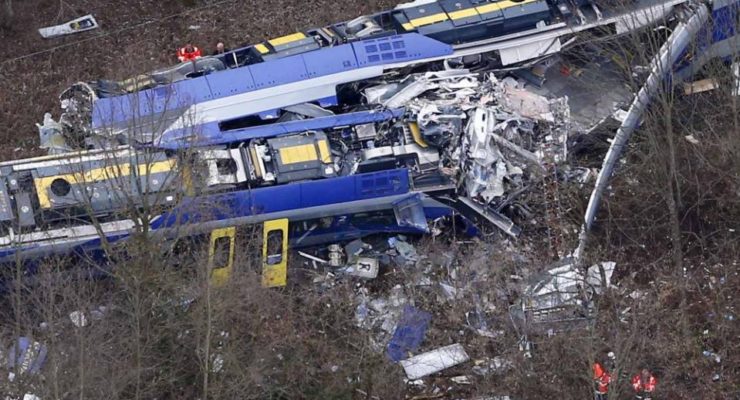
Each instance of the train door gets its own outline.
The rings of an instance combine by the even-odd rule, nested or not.
[[[233,270],[235,247],[236,227],[227,227],[213,230],[210,235],[208,258],[211,285],[218,287],[224,285],[231,278]]]
[[[288,242],[288,219],[264,221],[263,232],[262,269],[262,287],[276,287],[285,286],[287,282]]]

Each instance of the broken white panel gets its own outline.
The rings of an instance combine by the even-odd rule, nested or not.
[[[310,103],[303,103],[290,106],[284,108],[284,111],[290,112],[313,118],[317,118],[336,115],[333,111],[328,110],[318,105]]]
[[[427,91],[438,87],[438,85],[430,82],[424,78],[419,78],[396,93],[391,98],[384,102],[384,107],[392,109],[406,105],[410,101]]]
[[[40,143],[40,148],[47,149],[49,154],[60,154],[72,151],[72,149],[68,144],[63,134],[63,128],[61,124],[53,119],[50,113],[45,113],[43,121],[43,124],[36,124],[39,131]]]
[[[610,262],[602,262],[594,265],[589,268],[587,272],[586,283],[595,289],[596,293],[600,293],[604,283],[605,283],[607,288],[611,287],[611,278],[617,263],[609,261]],[[601,268],[604,272],[604,280],[602,283]]]
[[[89,324],[88,319],[83,312],[79,311],[73,311],[73,312],[69,314],[69,317],[72,322],[75,326],[79,328],[81,327],[85,327]]]
[[[543,278],[534,284],[524,290],[531,297],[531,302],[528,306],[536,309],[543,308],[552,308],[562,306],[568,304],[580,304],[580,299],[577,297],[580,291],[579,287],[583,281],[583,275],[577,271],[573,264],[567,264],[562,266],[556,267],[548,270]]]
[[[692,135],[686,135],[685,138],[689,143],[696,145],[700,144],[700,141],[697,139]]]
[[[368,104],[378,104],[382,103],[387,100],[400,90],[401,85],[398,83],[391,83],[387,84],[379,85],[366,88],[364,92],[366,100]]]
[[[619,35],[651,25],[660,20],[665,18],[673,9],[673,5],[660,4],[632,13],[625,14],[618,17],[615,23],[616,32]]]
[[[505,192],[503,180],[509,173],[500,150],[492,143],[488,123],[491,116],[485,109],[479,108],[474,112],[466,131],[464,142],[468,147],[469,160],[470,165],[466,172],[465,183],[466,192],[471,197],[483,196],[487,203],[495,197],[502,196]]]
[[[437,165],[440,159],[438,151],[430,148],[423,148],[417,144],[413,143],[408,145],[398,146],[394,146],[392,149],[393,155],[399,156],[409,154],[415,154],[418,156],[419,164],[423,165],[432,164]]]
[[[69,245],[73,243],[80,243],[97,238],[99,233],[95,226],[91,225],[85,225],[76,227],[56,229],[55,230],[27,233],[19,235],[9,234],[0,238],[0,245],[15,245],[40,241],[46,241],[51,245]],[[133,220],[124,220],[122,221],[114,221],[101,224],[100,228],[107,234],[122,233],[127,232],[135,226]]]
[[[317,262],[322,264],[326,264],[329,262],[320,258],[301,251],[298,251],[298,254],[305,258],[309,259],[309,260]]]
[[[214,373],[218,373],[222,371],[225,362],[223,357],[221,354],[215,353],[217,354],[212,354],[211,361],[211,372]]]
[[[365,279],[373,279],[378,276],[379,268],[379,263],[377,259],[366,257],[359,257],[355,263],[349,266],[345,269],[345,273],[349,275]]]
[[[391,146],[384,146],[382,147],[378,147],[366,149],[362,150],[362,160],[368,160],[381,157],[391,156],[395,153]]]
[[[499,356],[496,356],[491,359],[483,359],[474,361],[475,365],[471,370],[476,374],[482,376],[486,376],[492,373],[502,373],[509,369],[513,367],[513,363],[509,360]]]
[[[52,38],[65,35],[82,32],[98,28],[99,26],[92,14],[87,15],[59,25],[37,29],[43,38]]]
[[[527,304],[529,308],[539,309],[581,304],[582,297],[580,296],[581,290],[587,287],[593,288],[595,293],[601,293],[603,286],[601,271],[603,267],[606,287],[611,287],[611,278],[616,265],[616,262],[601,262],[590,267],[586,272],[585,277],[575,264],[570,263],[547,270],[543,278],[526,288],[524,292],[529,295],[530,300]]]
[[[684,93],[685,95],[689,95],[714,90],[719,88],[719,82],[712,78],[704,79],[692,82],[687,82],[683,83]]]
[[[453,300],[457,298],[459,298],[458,293],[458,289],[451,285],[443,282],[439,282],[439,285],[442,290],[443,293],[448,300]]]
[[[559,38],[549,38],[529,43],[517,44],[511,47],[499,49],[499,53],[502,65],[505,66],[540,57],[551,54],[558,53],[561,49],[561,43]]]
[[[491,132],[492,139],[499,145],[517,154],[526,160],[530,162],[538,168],[543,168],[537,155],[513,143],[501,136]]]
[[[102,320],[105,316],[108,310],[109,309],[105,306],[99,306],[98,308],[91,311],[90,312],[90,316],[92,320]]]
[[[621,123],[623,123],[626,119],[629,113],[625,110],[621,109],[617,109],[612,113],[611,117]]]
[[[207,178],[207,186],[213,186],[227,184],[235,184],[247,181],[246,170],[243,160],[238,149],[231,149],[229,150],[207,150],[199,153],[198,156],[207,166],[208,175]],[[219,161],[234,162],[235,171],[227,170],[222,171],[219,167]]]
[[[554,122],[555,118],[551,110],[549,99],[525,89],[512,88],[508,87],[506,90],[503,102],[507,109],[521,116],[532,119],[550,122]]]
[[[444,114],[440,111],[437,103],[442,103],[439,101],[432,103],[423,103],[417,100],[417,101],[409,107],[414,110],[418,110],[416,118],[419,126],[424,127],[428,126],[430,124],[437,124],[452,120],[464,120],[467,116],[463,111],[458,114]],[[417,106],[421,103],[420,107]],[[456,107],[459,104],[455,104]]]
[[[469,377],[465,375],[459,375],[461,376],[456,376],[449,379],[454,383],[461,385],[468,385],[472,384],[472,383]]]
[[[734,78],[734,82],[732,94],[734,96],[740,96],[740,62],[735,62],[731,65],[732,73]]]
[[[382,31],[383,29],[379,26],[375,20],[367,16],[362,16],[350,21],[346,25],[346,32],[350,35],[355,38],[364,38]]]
[[[404,82],[411,81],[411,83],[402,83],[403,87],[378,87],[377,90],[384,92],[365,94],[376,98],[392,96],[382,103],[387,108],[397,108],[405,105],[415,99],[428,90],[437,89],[444,86],[449,90],[471,89],[479,85],[475,80],[468,79],[474,76],[467,70],[461,69],[459,70],[449,70],[410,75]],[[396,91],[391,96],[392,90]]]
[[[488,177],[486,183],[486,187],[480,194],[486,202],[491,202],[494,198],[503,196],[505,192],[504,184],[504,180],[508,175],[508,171],[505,163],[500,161],[495,163],[492,173]]]
[[[435,373],[465,362],[469,360],[469,357],[461,344],[457,343],[452,345],[443,347],[435,350],[420,354],[405,360],[400,361],[400,363],[406,373],[408,379],[413,380]]]

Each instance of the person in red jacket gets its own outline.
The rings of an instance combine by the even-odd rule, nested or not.
[[[631,381],[632,386],[635,392],[636,399],[648,400],[652,400],[652,395],[655,390],[657,385],[657,381],[655,377],[646,369],[642,369],[641,372],[634,376]]]
[[[182,62],[191,61],[199,58],[202,56],[201,51],[198,47],[192,45],[192,44],[188,43],[183,47],[179,48],[177,53],[178,59]]]
[[[610,373],[606,367],[597,361],[592,365],[593,373],[593,377],[595,385],[595,400],[607,400],[608,396],[608,388],[612,378]],[[609,353],[610,357],[614,353]]]

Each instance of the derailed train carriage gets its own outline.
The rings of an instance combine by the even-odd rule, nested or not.
[[[660,1],[656,0],[630,1],[619,7],[600,9],[595,2],[562,0],[453,1],[423,1],[399,5],[396,9],[317,29],[300,32],[238,49],[218,56],[204,58],[118,82],[104,80],[76,85],[62,95],[63,106],[70,105],[66,134],[81,141],[95,135],[115,139],[168,146],[185,145],[195,128],[200,136],[223,137],[221,144],[234,139],[232,131],[250,125],[274,122],[283,107],[304,103],[313,103],[326,107],[342,108],[362,84],[394,73],[403,74],[415,69],[441,68],[442,64],[451,62],[478,69],[516,66],[557,52],[577,34],[584,31],[605,35],[625,33],[663,18],[687,0]]]
[[[304,246],[348,240],[374,233],[426,233],[429,229],[427,221],[455,215],[474,232],[473,221],[489,223],[515,237],[519,233],[511,220],[480,198],[484,184],[474,182],[461,193],[459,177],[450,172],[450,163],[463,162],[472,150],[491,150],[473,141],[477,124],[485,127],[485,112],[468,112],[457,120],[442,109],[444,124],[424,122],[421,110],[407,105],[442,80],[464,81],[470,75],[464,68],[482,71],[497,67],[521,65],[556,52],[579,31],[598,29],[607,34],[624,33],[663,18],[685,1],[634,1],[617,8],[583,2],[535,0],[475,1],[434,1],[420,0],[381,13],[272,40],[117,82],[103,81],[77,84],[61,95],[63,114],[58,123],[48,116],[40,130],[42,143],[52,154],[46,157],[0,163],[0,260],[10,262],[99,249],[101,238],[111,242],[124,240],[144,223],[151,234],[167,238],[207,234],[213,266],[220,281],[227,277],[233,261],[237,228],[264,222],[265,285],[284,285],[288,246]],[[416,79],[408,79],[410,72],[439,71]],[[471,179],[494,174],[485,170]]]

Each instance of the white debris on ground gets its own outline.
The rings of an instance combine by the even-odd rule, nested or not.
[[[96,20],[92,14],[91,14],[57,25],[38,29],[39,34],[44,38],[48,39],[91,30],[98,28],[99,26]]]
[[[343,279],[354,284],[355,325],[368,334],[371,350],[387,357],[404,369],[410,388],[426,393],[444,393],[458,386],[475,386],[477,380],[506,372],[513,364],[509,355],[484,354],[465,340],[441,341],[426,331],[455,328],[459,337],[485,342],[506,336],[511,327],[492,322],[491,317],[497,309],[494,298],[505,299],[509,292],[519,294],[527,312],[537,314],[538,308],[590,308],[578,288],[588,287],[592,296],[609,285],[614,263],[600,263],[604,270],[594,267],[582,272],[570,264],[551,270],[543,277],[535,275],[537,271],[517,271],[509,288],[492,291],[489,280],[495,267],[490,264],[491,247],[477,241],[471,257],[458,258],[454,253],[436,258],[420,250],[411,238],[399,235],[381,238],[378,242],[355,240],[348,243],[336,243],[316,249],[301,249],[295,259],[304,264],[313,276],[311,280],[320,291],[331,290]],[[416,154],[420,172],[436,169],[451,179],[458,197],[510,236],[517,236],[519,229],[502,208],[528,188],[539,185],[554,166],[566,162],[570,119],[567,98],[549,99],[524,88],[511,79],[499,80],[492,74],[478,74],[462,69],[410,75],[401,80],[366,88],[363,93],[369,106],[407,109],[404,121],[388,129],[375,125],[366,136],[375,143],[353,159],[355,164],[388,154]],[[46,117],[39,130],[47,148],[65,151],[55,138],[60,124]],[[105,310],[77,310],[68,315],[75,327],[82,328],[103,317]],[[423,214],[420,221],[412,211],[407,214],[396,212],[396,224],[432,232],[440,226],[430,229]],[[219,373],[226,369],[225,354],[218,348],[210,357],[210,372]],[[326,110],[310,105],[299,105],[290,109],[302,115],[321,116]],[[456,326],[449,326],[450,320],[434,311],[439,307],[455,309]],[[519,260],[531,250],[522,244],[506,250]],[[522,337],[522,356],[531,358],[532,350],[529,341]],[[433,382],[444,375],[446,389]],[[518,315],[510,310],[512,321],[517,321]],[[404,127],[401,137],[397,137],[399,125]],[[503,248],[508,245],[499,241],[496,246]]]
[[[9,396],[5,396],[3,400],[42,400],[41,398],[35,395],[30,393],[25,393],[22,398]]]
[[[355,321],[357,326],[365,330],[372,332],[371,341],[371,346],[375,352],[383,352],[396,329],[399,320],[400,320],[404,307],[409,304],[409,300],[404,294],[403,289],[399,284],[391,289],[389,294],[386,298],[380,297],[374,298],[369,296],[367,289],[362,289],[358,295],[356,301],[358,304],[355,314]]]
[[[515,320],[522,326],[528,324],[543,324],[552,330],[553,323],[562,319],[564,315],[569,315],[574,310],[578,310],[585,320],[593,311],[593,303],[596,296],[602,294],[603,290],[611,287],[611,278],[617,263],[611,262],[602,262],[589,267],[585,272],[581,269],[571,260],[566,260],[560,265],[556,265],[533,279],[531,283],[524,288],[523,295],[519,302],[511,308]],[[575,322],[572,317],[568,322]]]
[[[406,373],[408,379],[418,379],[468,361],[470,358],[461,344],[455,344],[417,355],[400,362]]]

